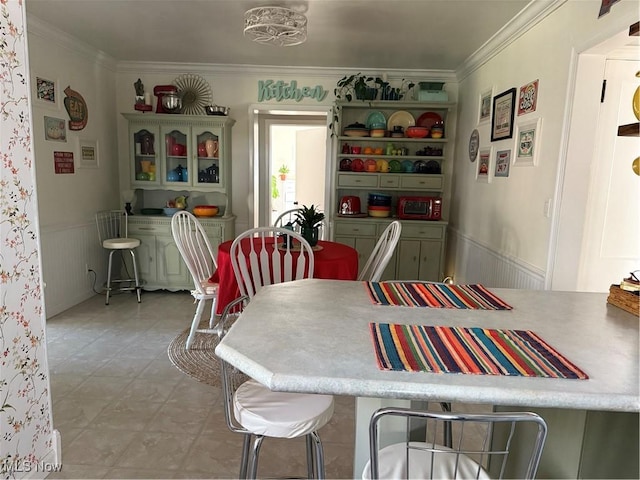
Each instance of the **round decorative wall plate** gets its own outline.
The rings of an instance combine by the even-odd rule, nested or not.
[[[182,113],[190,115],[201,115],[205,113],[204,107],[208,105],[212,105],[212,91],[210,86],[204,78],[196,74],[183,74],[176,78],[173,83],[178,88],[178,94],[182,99]]]
[[[472,163],[476,160],[478,154],[479,148],[480,139],[478,130],[474,129],[470,136],[469,145],[469,158]]]

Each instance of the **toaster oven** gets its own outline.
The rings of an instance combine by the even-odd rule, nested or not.
[[[398,218],[403,219],[428,220],[440,220],[442,216],[442,198],[440,197],[412,196],[403,196],[398,198],[397,211]]]

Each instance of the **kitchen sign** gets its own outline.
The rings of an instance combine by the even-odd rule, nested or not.
[[[299,102],[306,98],[312,98],[320,102],[324,100],[328,93],[320,84],[313,87],[306,86],[298,87],[297,81],[293,80],[289,83],[280,80],[276,81],[272,80],[262,80],[258,82],[258,102],[273,100],[279,101],[286,100],[294,100]]]

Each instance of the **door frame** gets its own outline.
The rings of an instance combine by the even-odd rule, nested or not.
[[[260,123],[269,119],[291,117],[300,117],[325,115],[327,131],[326,148],[326,164],[324,196],[329,200],[333,182],[332,167],[331,163],[332,159],[332,139],[330,135],[331,112],[332,106],[309,106],[252,104],[249,108],[249,141],[250,163],[250,174],[252,178],[249,194],[253,201],[249,207],[249,218],[254,223],[249,228],[260,226],[261,209],[270,204],[268,196],[270,189],[260,189],[260,184],[269,185],[270,178],[267,170],[260,167],[264,164],[259,160],[266,157],[265,143],[260,137]]]

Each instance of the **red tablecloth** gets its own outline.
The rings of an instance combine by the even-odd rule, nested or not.
[[[323,248],[314,252],[314,278],[323,279],[356,280],[358,273],[358,255],[356,249],[344,244],[320,240],[317,244]],[[219,315],[226,305],[237,298],[240,294],[231,263],[230,249],[233,239],[219,244],[217,258],[217,270],[211,280],[219,283],[216,311]]]

